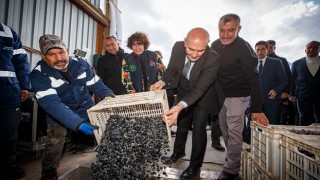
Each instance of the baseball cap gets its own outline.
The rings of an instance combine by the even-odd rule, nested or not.
[[[44,34],[46,35],[41,36],[39,40],[39,43],[40,49],[43,54],[46,54],[50,49],[57,48],[66,50],[66,47],[64,43],[59,36],[48,34]]]

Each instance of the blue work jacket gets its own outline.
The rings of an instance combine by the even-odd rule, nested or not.
[[[40,106],[47,112],[47,124],[51,124],[56,121],[73,130],[78,130],[79,125],[88,119],[87,110],[94,105],[90,92],[102,99],[109,95],[113,94],[112,90],[105,86],[98,76],[94,74],[93,68],[83,59],[69,57],[68,74],[68,78],[61,74],[61,72],[51,67],[43,60],[39,61],[36,67],[31,73],[30,78],[31,76],[32,89],[35,93]]]
[[[22,47],[22,44],[18,35],[10,28],[4,24],[0,23],[0,108],[4,109],[11,108],[16,108],[20,107],[21,103],[21,90],[30,90],[31,86],[29,76],[29,64],[26,52]]]

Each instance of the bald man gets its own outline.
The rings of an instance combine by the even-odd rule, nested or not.
[[[173,164],[185,155],[185,147],[189,129],[193,127],[192,142],[192,149],[189,167],[182,172],[180,179],[200,179],[200,169],[202,165],[206,149],[207,139],[206,128],[207,120],[210,114],[217,114],[221,107],[224,99],[222,92],[215,82],[220,66],[220,59],[217,53],[208,47],[209,39],[209,34],[204,28],[195,28],[189,31],[185,40],[176,42],[173,47],[168,67],[162,76],[160,81],[151,86],[150,90],[158,90],[164,88],[172,89],[177,88],[178,94],[178,104],[173,107],[163,115],[163,119],[167,119],[171,125],[177,120],[177,132],[174,144],[174,150],[172,155],[164,160],[163,164]]]

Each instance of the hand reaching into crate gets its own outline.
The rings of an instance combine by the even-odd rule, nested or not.
[[[269,121],[267,117],[266,117],[264,113],[252,113],[251,118],[252,120],[260,124],[265,126],[269,125]]]
[[[171,126],[173,125],[176,120],[178,116],[182,109],[183,111],[184,107],[182,104],[179,103],[175,106],[174,106],[168,111],[163,114],[162,118],[164,122],[168,121],[168,125]]]
[[[95,134],[93,132],[93,130],[95,130],[98,128],[88,123],[84,122],[80,124],[79,129],[81,131],[87,135],[91,135]]]
[[[162,80],[159,80],[159,81],[150,86],[150,91],[154,91],[164,89],[162,88],[166,85],[165,84]]]

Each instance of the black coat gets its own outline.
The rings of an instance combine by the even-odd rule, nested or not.
[[[97,75],[102,79],[103,83],[109,87],[116,95],[126,94],[127,92],[125,88],[122,83],[122,59],[123,61],[125,55],[124,50],[120,48],[116,55],[108,53],[98,59],[97,66]]]

